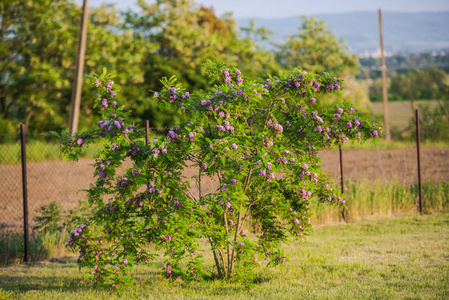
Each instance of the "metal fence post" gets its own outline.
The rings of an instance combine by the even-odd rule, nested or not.
[[[343,157],[341,145],[339,147],[340,165],[341,186],[341,193],[344,194],[344,179],[343,162]],[[347,212],[346,208],[343,208],[342,213],[342,217],[345,222],[347,222]]]
[[[419,114],[419,110],[417,109],[415,110],[416,124],[416,133],[417,153],[418,175],[418,180],[419,188],[418,193],[419,191],[419,208],[420,214],[423,214],[423,210],[422,193],[421,173],[420,154],[420,133]]]
[[[24,231],[24,259],[25,263],[30,261],[29,256],[29,246],[28,223],[28,215],[27,192],[27,185],[26,152],[26,140],[25,125],[21,123],[20,127],[21,141],[21,152],[22,174],[23,200],[23,209]]]

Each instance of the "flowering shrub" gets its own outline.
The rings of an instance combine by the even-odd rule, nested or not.
[[[205,239],[211,247],[218,277],[230,281],[251,282],[253,269],[261,265],[282,265],[289,261],[279,246],[291,237],[299,239],[309,234],[310,224],[309,202],[313,200],[344,207],[345,199],[329,186],[329,177],[321,170],[318,151],[352,139],[363,141],[381,134],[381,128],[359,117],[354,108],[345,103],[319,112],[316,105],[321,94],[334,93],[341,89],[342,81],[330,74],[319,75],[297,70],[258,82],[250,81],[237,69],[209,63],[208,75],[219,83],[212,92],[188,92],[172,78],[161,80],[165,88],[153,94],[162,109],[175,106],[188,116],[189,122],[175,126],[165,138],[155,139],[146,146],[141,128],[128,122],[123,107],[117,105],[118,89],[107,73],[95,77],[94,85],[97,90],[94,106],[103,117],[98,126],[70,137],[63,132],[61,150],[67,158],[76,160],[81,150],[98,139],[105,139],[105,146],[95,162],[97,182],[88,189],[89,202],[96,210],[86,222],[74,229],[66,244],[79,252],[78,264],[90,268],[90,280],[95,283],[108,283],[115,287],[120,283],[129,283],[131,279],[124,274],[133,264],[151,262],[157,254],[146,246],[153,244],[163,249],[165,260],[161,274],[172,281],[177,279],[188,282],[201,280],[208,273],[202,266],[202,254],[205,250],[199,248],[198,238]],[[195,195],[190,189],[191,183],[181,175],[185,167],[198,168],[197,184],[200,191]],[[206,176],[219,180],[220,187],[212,193],[203,193],[200,181]],[[248,238],[244,230],[249,218],[261,227],[261,234],[254,238]],[[134,165],[123,174],[117,172],[127,158]]]

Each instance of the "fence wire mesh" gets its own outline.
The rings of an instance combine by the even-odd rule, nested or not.
[[[52,202],[58,203],[64,212],[77,206],[77,200],[86,200],[86,193],[78,191],[87,188],[94,182],[92,160],[101,148],[101,144],[91,146],[77,163],[64,161],[58,151],[59,141],[56,137],[48,133],[27,135],[26,141],[28,182],[28,197],[30,229],[35,225],[35,219],[39,208]],[[364,188],[376,185],[382,186],[395,185],[403,187],[405,192],[417,199],[417,157],[413,139],[414,129],[410,127],[410,137],[396,143],[409,143],[407,148],[381,149],[375,148],[356,150],[343,146],[344,175],[347,183],[348,205],[358,197],[369,197],[374,198],[380,196],[374,191],[369,191],[363,194],[353,192],[357,187],[351,183],[366,182],[358,188]],[[23,224],[22,189],[22,182],[20,137],[18,133],[14,135],[0,135],[0,232],[21,232]],[[425,197],[424,202],[426,207],[426,201],[441,202],[438,207],[448,209],[449,181],[449,148],[446,144],[439,147],[423,148],[421,154],[423,189]],[[339,187],[340,173],[339,150],[320,151],[323,169],[334,181]],[[206,193],[214,190],[218,185],[215,178],[202,178],[202,188]],[[169,128],[150,128],[150,140],[167,135]],[[188,179],[198,175],[196,170],[190,168],[183,173]],[[432,129],[428,127],[422,131],[421,140],[426,141]],[[429,122],[433,115],[422,114],[423,123]],[[192,193],[198,195],[198,186],[192,183]],[[439,185],[438,192],[433,190],[432,185]],[[124,167],[131,167],[130,162],[125,162]],[[448,141],[436,139],[440,142]]]

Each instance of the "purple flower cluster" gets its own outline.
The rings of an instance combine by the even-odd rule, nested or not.
[[[72,231],[72,235],[75,237],[81,236],[80,235],[85,228],[87,228],[87,226],[83,224],[81,224],[80,227],[76,228]],[[72,236],[69,236],[67,239],[66,247],[67,246],[69,246],[72,241]]]

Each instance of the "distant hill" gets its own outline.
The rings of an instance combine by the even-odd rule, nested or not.
[[[414,52],[440,50],[445,48],[449,48],[449,12],[402,13],[388,12],[382,12],[383,23],[385,51],[398,52]],[[315,15],[317,19],[324,20],[328,23],[333,33],[339,38],[345,39],[347,44],[353,53],[361,53],[365,51],[374,52],[379,46],[379,34],[378,13],[377,12],[357,12],[337,14],[331,14]],[[255,18],[241,18],[236,20],[239,26],[247,26],[251,19],[255,20],[256,27],[260,27],[265,26],[276,33],[270,38],[271,42],[278,43],[284,43],[286,35],[295,34],[301,24],[301,20],[298,14],[298,17],[277,18],[271,19]],[[270,47],[267,43],[264,46]]]

